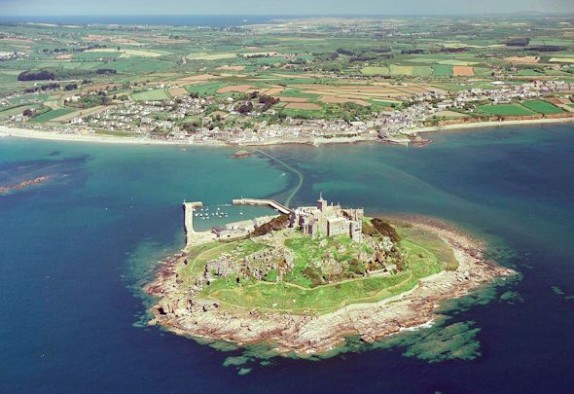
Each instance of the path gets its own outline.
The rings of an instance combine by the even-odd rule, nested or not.
[[[259,149],[255,149],[254,151],[261,154],[266,157],[278,163],[292,172],[298,177],[298,182],[285,201],[285,207],[289,207],[292,200],[302,187],[304,179],[303,174],[298,170],[279,159]]]

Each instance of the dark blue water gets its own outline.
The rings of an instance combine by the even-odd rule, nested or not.
[[[318,362],[274,358],[268,367],[254,366],[250,374],[239,376],[236,369],[221,366],[229,355],[154,328],[137,327],[145,308],[135,288],[149,273],[154,261],[181,246],[181,201],[185,199],[221,204],[239,196],[282,196],[297,183],[288,171],[260,157],[238,160],[230,159],[231,150],[141,146],[117,146],[8,139],[0,139],[0,184],[41,174],[53,177],[49,183],[0,198],[0,393],[71,392],[298,392],[531,393],[569,393],[574,386],[572,333],[574,329],[574,284],[574,245],[571,241],[574,228],[574,172],[570,171],[574,150],[574,127],[567,125],[436,135],[435,144],[423,150],[370,145],[305,148],[278,147],[265,150],[302,171],[305,183],[292,204],[311,203],[321,190],[328,199],[348,205],[365,207],[369,213],[401,212],[438,216],[484,237],[497,249],[506,251],[505,263],[514,264],[524,277],[521,281],[499,289],[495,300],[454,314],[453,321],[474,321],[482,355],[473,361],[454,360],[433,363],[403,356],[403,348],[346,354]],[[497,299],[506,290],[518,291],[525,302],[509,303]]]

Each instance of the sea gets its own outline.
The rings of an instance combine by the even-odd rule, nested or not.
[[[432,134],[433,144],[423,149],[375,144],[261,147],[271,158],[257,153],[246,159],[231,158],[236,149],[146,145],[121,145],[0,138],[0,186],[43,175],[51,177],[47,182],[0,197],[0,393],[511,393],[574,393],[574,170],[574,126],[570,124],[489,129]],[[293,194],[292,205],[313,204],[321,192],[328,201],[365,209],[368,215],[415,215],[439,218],[488,243],[489,257],[518,271],[516,278],[489,286],[460,301],[441,305],[445,317],[431,327],[405,333],[371,346],[351,338],[343,351],[321,360],[274,357],[256,350],[231,350],[199,343],[145,324],[150,301],[140,289],[158,268],[158,261],[183,247],[183,201],[202,201],[208,208],[227,212],[229,217],[195,221],[201,229],[270,212],[264,208],[238,208],[227,205],[234,198],[244,197],[285,199]]]
[[[307,16],[283,15],[82,15],[78,16],[64,15],[30,16],[5,15],[0,17],[0,24],[43,23],[69,25],[122,25],[185,26],[195,27],[199,26],[206,27],[230,27],[255,24],[272,23],[282,20],[305,18]]]

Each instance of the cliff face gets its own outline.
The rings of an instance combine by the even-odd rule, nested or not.
[[[460,297],[499,276],[513,275],[513,271],[483,260],[482,249],[468,238],[453,231],[426,224],[414,224],[422,229],[436,233],[452,248],[459,263],[457,271],[446,271],[420,280],[418,286],[406,293],[376,303],[354,304],[324,315],[305,315],[263,312],[229,307],[199,297],[199,289],[181,289],[177,276],[178,265],[185,264],[185,255],[181,254],[168,260],[154,282],[147,287],[147,291],[162,298],[151,310],[155,317],[149,324],[159,324],[178,334],[213,340],[222,340],[232,342],[241,346],[264,342],[268,343],[279,353],[295,353],[303,356],[327,352],[343,344],[346,336],[357,335],[367,342],[372,342],[407,328],[421,325],[433,320],[435,311],[442,300]]]

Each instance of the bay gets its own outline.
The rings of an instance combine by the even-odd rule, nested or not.
[[[147,302],[137,290],[151,276],[158,260],[183,246],[181,202],[196,200],[228,210],[232,220],[268,212],[258,207],[241,211],[226,206],[234,197],[261,197],[286,198],[299,182],[298,176],[280,164],[260,155],[240,160],[230,158],[235,150],[163,146],[118,146],[0,138],[0,184],[45,174],[51,177],[48,183],[0,197],[0,305],[3,313],[0,328],[0,392],[250,392],[436,392],[567,392],[574,384],[570,366],[574,356],[571,337],[574,326],[573,244],[570,240],[574,229],[574,173],[570,170],[574,149],[574,128],[570,125],[524,127],[432,135],[435,143],[423,150],[374,144],[317,147],[267,147],[261,149],[299,171],[304,180],[291,205],[312,204],[321,191],[328,200],[365,208],[368,214],[416,214],[441,218],[489,241],[492,256],[522,273],[521,280],[495,289],[492,301],[449,312],[450,323],[473,322],[481,356],[473,360],[456,359],[433,363],[413,357],[402,347],[345,353],[320,362],[274,358],[267,367],[252,362],[249,374],[239,376],[237,368],[222,366],[230,354],[154,328],[141,328]],[[500,296],[509,291],[518,294],[521,301],[509,302]],[[197,223],[206,229],[217,222]]]

